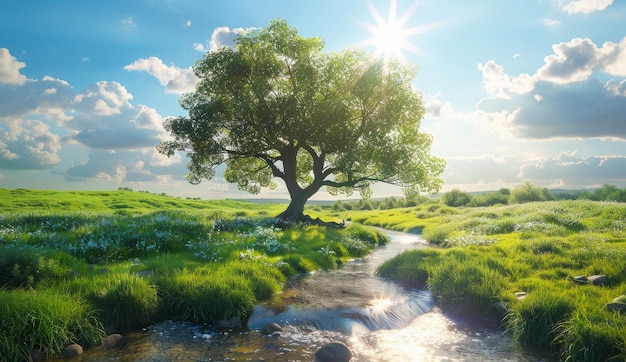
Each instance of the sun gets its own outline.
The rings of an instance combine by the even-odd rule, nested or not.
[[[407,22],[414,13],[417,7],[417,3],[415,3],[408,9],[402,12],[398,18],[397,12],[397,0],[391,0],[388,13],[387,19],[384,18],[376,7],[372,3],[368,3],[368,10],[374,21],[374,24],[363,22],[362,25],[372,36],[360,44],[365,47],[375,47],[375,57],[382,57],[386,60],[394,58],[405,63],[406,59],[404,52],[409,51],[413,53],[421,53],[420,48],[410,41],[411,37],[418,34],[423,33],[433,28],[436,24],[431,24],[408,28],[406,28]]]

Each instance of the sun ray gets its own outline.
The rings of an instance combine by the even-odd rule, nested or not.
[[[424,53],[410,38],[416,35],[424,33],[442,25],[442,23],[433,23],[407,28],[406,25],[417,9],[419,3],[414,3],[407,9],[398,14],[398,9],[397,0],[391,0],[386,20],[377,7],[370,2],[367,3],[368,10],[373,19],[373,23],[367,22],[362,22],[361,26],[372,35],[371,37],[356,45],[364,47],[375,47],[375,57],[383,57],[386,62],[392,57],[402,62],[407,62],[405,51],[417,54]]]

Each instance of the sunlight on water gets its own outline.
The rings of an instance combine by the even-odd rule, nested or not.
[[[387,310],[394,304],[391,300],[390,298],[384,297],[376,297],[368,302],[368,308],[371,314],[378,314],[383,313]]]
[[[358,337],[353,336],[349,343],[355,355],[355,360],[362,361],[408,361],[419,362],[444,361],[448,362],[465,361],[541,361],[526,356],[517,349],[508,336],[496,331],[477,331],[465,330],[436,309],[417,317],[411,324],[404,328],[399,329],[374,331]]]

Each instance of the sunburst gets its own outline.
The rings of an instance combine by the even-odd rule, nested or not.
[[[403,11],[398,18],[398,8],[396,0],[391,0],[386,21],[379,11],[370,1],[367,6],[374,23],[363,22],[362,26],[371,34],[370,38],[358,44],[364,47],[375,47],[375,57],[382,57],[386,60],[391,58],[395,58],[403,62],[407,60],[403,52],[407,51],[418,54],[423,51],[411,41],[411,37],[429,31],[440,24],[435,23],[406,28],[407,23],[416,10],[419,4],[415,3],[405,11]]]

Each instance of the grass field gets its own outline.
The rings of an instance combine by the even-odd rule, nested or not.
[[[234,200],[209,201],[184,199],[127,190],[95,192],[66,192],[0,189],[0,355],[14,356],[8,360],[23,360],[34,347],[51,354],[70,343],[96,344],[107,330],[124,331],[167,318],[210,323],[235,316],[246,318],[255,302],[273,296],[288,277],[313,270],[335,268],[348,258],[366,255],[372,248],[387,241],[385,237],[359,224],[420,233],[435,247],[406,252],[382,264],[377,273],[413,288],[430,288],[444,312],[507,330],[522,344],[546,348],[562,361],[626,361],[626,315],[606,307],[614,300],[626,302],[626,203],[580,201],[552,201],[484,207],[450,207],[435,198],[407,208],[339,211],[328,205],[313,205],[306,210],[311,216],[333,221],[348,220],[356,222],[344,230],[316,227],[276,228],[272,219],[286,204],[258,204]],[[573,277],[602,275],[604,279],[600,284],[574,282]]]
[[[337,217],[348,218],[362,223],[400,230],[421,230],[424,238],[438,248],[406,252],[386,262],[379,268],[378,273],[411,287],[429,288],[438,299],[438,305],[446,312],[480,322],[496,323],[510,331],[521,343],[547,348],[562,361],[626,361],[626,314],[606,308],[615,299],[626,301],[626,204],[613,202],[575,201],[554,201],[486,207],[448,207],[435,200],[411,208],[359,211],[331,214]],[[571,277],[605,275],[602,285],[574,282]]]
[[[56,353],[72,342],[87,346],[98,343],[107,332],[135,329],[165,319],[210,323],[237,317],[245,321],[257,301],[268,298],[280,290],[286,278],[313,270],[335,268],[349,258],[364,256],[377,245],[387,243],[387,238],[379,232],[354,224],[345,229],[308,226],[277,228],[272,217],[287,205],[261,204],[231,200],[211,201],[189,200],[126,190],[103,192],[65,192],[0,189],[0,355],[10,361],[28,359],[34,348],[48,354]]]

